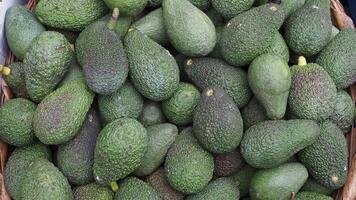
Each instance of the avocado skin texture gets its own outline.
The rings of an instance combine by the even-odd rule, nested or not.
[[[233,175],[231,176],[234,181],[239,185],[240,196],[243,197],[245,197],[249,195],[249,190],[251,181],[255,173],[258,170],[248,165],[245,165],[243,168]]]
[[[100,184],[94,183],[89,183],[91,184],[82,185],[78,187],[73,190],[73,195],[75,200],[113,200],[114,196],[114,194],[110,189],[109,187],[98,185]]]
[[[247,73],[242,69],[231,66],[223,61],[218,59],[208,58],[196,58],[194,59],[188,60],[184,68],[184,70],[192,81],[200,90],[204,90],[206,87],[213,86],[218,86],[225,90],[233,99],[237,106],[241,108],[246,105],[252,96],[252,93],[249,87],[247,77]]]
[[[241,143],[241,152],[246,162],[250,165],[257,168],[270,168],[275,167],[285,162],[296,153],[315,142],[320,133],[318,124],[311,120],[276,120],[274,121],[265,121],[257,124],[251,127],[245,132],[244,137]]]
[[[72,200],[73,196],[70,184],[66,178],[51,162],[43,158],[39,158],[29,164],[27,169],[27,173],[22,183],[21,192],[21,199],[26,200],[50,200],[55,199],[68,200]]]
[[[299,1],[291,0],[282,0],[281,5],[280,3],[281,8],[285,11],[286,17],[287,18],[293,13],[304,5],[306,0],[297,0]]]
[[[301,191],[317,193],[325,195],[330,195],[334,192],[333,191],[332,189],[329,189],[323,186],[314,179],[315,178],[309,177],[308,179],[301,189]]]
[[[221,177],[211,182],[201,191],[195,194],[191,195],[186,198],[186,200],[214,200],[218,199],[231,200],[235,200],[240,198],[240,196],[238,186],[231,178],[223,177]]]
[[[268,117],[266,116],[264,108],[263,108],[255,97],[253,97],[247,105],[241,110],[241,114],[243,121],[244,125],[244,129],[246,130],[252,126],[260,122],[268,120]]]
[[[243,159],[239,149],[234,149],[234,150],[225,154],[214,154],[214,175],[218,177],[222,177],[229,176],[238,171],[245,165],[244,159]]]
[[[5,27],[7,43],[12,52],[19,60],[23,60],[25,54],[33,39],[46,30],[43,26],[29,10],[22,6],[13,6],[6,11],[5,20]]]
[[[162,108],[163,112],[170,122],[171,122],[177,125],[186,125],[191,123],[193,118],[194,111],[200,100],[201,99],[199,90],[192,84],[183,82],[179,83],[179,88],[175,94],[169,99],[162,102]]]
[[[187,56],[203,56],[207,55],[214,49],[216,42],[216,33],[215,26],[207,15],[197,8],[187,0],[182,0],[178,1],[174,0],[163,0],[162,6],[163,10],[163,14],[164,24],[171,43],[179,52]],[[187,16],[186,13],[191,13]]]
[[[268,54],[272,54],[278,56],[284,60],[284,61],[288,63],[290,57],[289,48],[286,43],[284,39],[280,33],[278,32],[276,32],[276,33],[269,48],[267,48],[266,53]]]
[[[211,4],[209,0],[189,0],[193,5],[204,11],[205,10],[207,10],[210,6]],[[153,7],[157,7],[161,5],[162,1],[163,0],[148,0],[148,2],[149,6]]]
[[[121,199],[130,200],[160,200],[159,194],[147,183],[135,177],[126,177],[119,185],[119,190],[116,192],[114,200],[123,200]]]
[[[146,176],[150,174],[160,166],[164,161],[166,155],[170,147],[175,140],[178,133],[178,129],[175,125],[167,123],[163,123],[165,124],[160,124],[154,125],[147,127],[147,132],[149,140],[147,150],[142,160],[140,165],[134,172],[135,175],[140,176]]]
[[[205,13],[211,20],[217,29],[218,26],[223,27],[225,24],[225,19],[212,7],[206,11],[205,12]]]
[[[162,123],[166,121],[165,117],[161,109],[161,104],[153,101],[147,100],[144,103],[142,111],[138,119],[139,119],[140,123],[142,123],[145,127],[157,124]]]
[[[169,150],[166,158],[164,166],[168,181],[173,188],[179,191],[187,194],[191,194],[196,193],[202,190],[209,182],[213,178],[214,163],[213,156],[208,152],[201,147],[198,142],[193,135],[192,129],[193,128],[189,127],[182,130]],[[194,164],[199,162],[199,165]]]
[[[339,90],[337,94],[337,98],[335,107],[333,112],[330,117],[330,120],[338,126],[343,132],[344,133],[348,133],[351,129],[353,122],[355,118],[355,111],[354,113],[355,106],[350,95],[345,91],[343,90]]]
[[[101,115],[105,120],[106,122],[110,122],[116,119],[123,117],[137,118],[142,110],[143,104],[143,99],[141,95],[136,90],[133,85],[129,82],[125,82],[123,86],[117,91],[112,94],[108,95],[99,95],[98,102]]]
[[[193,129],[195,136],[204,148],[213,153],[226,153],[231,151],[239,145],[242,138],[243,130],[243,123],[240,112],[233,100],[224,90],[218,87],[209,87],[203,91],[202,98],[195,111],[193,119]]]
[[[310,192],[300,192],[296,194],[295,200],[333,200],[333,198],[332,197],[321,194]]]
[[[356,80],[356,31],[351,29],[345,29],[339,32],[335,37],[320,53],[317,58],[316,63],[320,64],[329,74],[332,78],[336,85],[340,89],[344,89],[352,85]]]
[[[20,98],[16,98],[8,101],[3,104],[0,108],[0,138],[7,143],[16,146],[22,146],[31,144],[35,141],[34,132],[33,134],[32,123],[33,118],[36,108],[36,104],[26,99]]]
[[[220,26],[216,26],[217,43],[216,44],[213,50],[209,55],[209,56],[213,58],[217,58],[221,59],[223,58],[221,52],[220,42],[221,38],[221,33],[223,30],[224,26],[222,25]]]
[[[10,194],[12,198],[16,199],[20,199],[22,183],[27,173],[28,169],[28,165],[34,160],[39,158],[43,158],[51,160],[51,151],[48,146],[41,143],[36,143],[31,145],[23,147],[19,147],[15,149],[8,160],[5,168],[4,177],[4,182],[7,190]]]
[[[124,40],[124,38],[133,21],[132,17],[128,16],[119,16],[118,20],[117,18],[116,27],[115,25],[114,31],[117,33],[121,40]],[[100,21],[107,22],[111,19],[111,14],[108,14],[105,16],[98,20]]]
[[[61,0],[41,0],[36,6],[35,13],[38,19],[44,24],[51,27],[64,29],[76,31],[80,31],[93,22],[106,14],[108,10],[103,1],[99,0],[79,0],[75,1]]]
[[[128,75],[128,60],[120,38],[115,31],[108,28],[105,21],[97,21],[84,29],[80,34],[76,42],[77,62],[82,66],[86,79],[87,84],[91,90],[99,94],[104,95],[111,94],[119,89],[124,83]]]
[[[216,11],[217,10],[224,18],[230,19],[243,12],[250,9],[252,6],[254,2],[254,0],[242,0],[244,1],[238,0],[212,0],[212,5]]]
[[[120,15],[129,16],[134,16],[142,12],[147,4],[148,1],[146,0],[104,0],[105,4],[111,9],[118,8],[120,12]]]
[[[100,133],[98,137],[95,149],[93,170],[94,168],[94,176],[97,182],[103,185],[106,185],[112,182],[125,177],[131,173],[138,167],[139,167],[142,160],[147,149],[149,139],[145,128],[137,120],[129,118],[121,118],[116,120],[115,120],[105,126]]]
[[[94,98],[94,94],[87,88],[83,79],[75,79],[59,88],[45,98],[38,106],[35,112],[33,120],[33,127],[36,137],[42,142],[46,144],[61,144],[69,141],[77,134],[85,120],[86,115],[89,110]]]
[[[165,174],[165,171],[163,167],[161,167],[149,175],[145,180],[148,183],[155,189],[161,198],[163,200],[183,200],[184,198],[184,194],[180,192],[179,192],[170,186],[170,185]]]
[[[149,38],[140,33],[138,30],[132,30],[125,36],[125,46],[130,64],[130,77],[133,84],[140,93],[147,98],[154,101],[161,101],[167,99],[172,96],[179,86],[179,69],[177,64],[172,55],[164,48]]]
[[[348,154],[347,143],[344,136],[342,132],[336,125],[329,121],[326,121],[320,124],[320,130],[321,134],[315,142],[311,145],[307,147],[299,153],[299,158],[302,163],[307,167],[309,172],[317,181],[317,182],[330,189],[337,189],[343,186],[346,180],[348,169],[347,165],[348,163]]]
[[[314,63],[310,63],[304,66],[300,66],[296,65],[291,67],[292,79],[292,84],[288,101],[289,110],[291,114],[299,118],[320,121],[327,119],[332,113],[335,106],[337,95],[337,90],[335,85],[333,81],[326,71],[322,67]]]
[[[285,115],[288,99],[289,91],[291,84],[291,73],[288,64],[278,56],[270,54],[262,54],[262,55],[254,59],[250,65],[248,71],[248,79],[250,87],[253,92],[260,103],[264,107],[267,116],[271,119],[280,119]]]
[[[284,35],[288,45],[295,53],[306,56],[311,56],[315,55],[323,49],[329,42],[331,38],[332,23],[330,13],[330,1],[324,0],[316,4],[311,2],[306,4],[302,7],[296,11],[287,19],[285,27],[285,31]],[[326,10],[324,6],[328,8]]]
[[[11,71],[9,75],[3,77],[7,84],[11,89],[11,90],[15,95],[16,97],[29,98],[29,95],[26,88],[26,82],[25,78],[24,67],[22,62],[15,62],[10,65]]]
[[[252,179],[251,183],[250,192],[250,198],[253,200],[274,200],[278,199],[282,200],[286,200],[290,199],[291,192],[297,193],[302,186],[308,178],[308,172],[306,168],[302,164],[298,163],[286,163],[275,168],[266,169],[262,169],[257,171]]]
[[[26,83],[26,87],[29,94],[32,100],[36,102],[40,102],[55,89],[56,85],[61,81],[65,74],[68,70],[73,54],[69,43],[65,37],[61,34],[57,32],[45,31],[33,40],[25,56],[24,61],[24,68]]]
[[[94,150],[96,142],[97,137],[100,131],[100,124],[99,117],[96,110],[92,109],[93,110],[89,111],[83,124],[80,130],[73,139],[66,143],[58,146],[56,160],[57,158],[57,165],[60,170],[67,178],[70,183],[77,185],[82,185],[90,183],[93,179],[92,169],[94,157]]]
[[[163,13],[162,8],[158,8],[158,9],[152,11],[134,23],[132,26],[133,27],[138,30],[143,34],[146,35],[156,42],[161,45],[165,45],[169,44],[169,39],[164,26],[163,17]]]
[[[284,16],[279,7],[274,4],[268,4],[256,7],[240,14],[235,17],[228,22],[221,34],[220,46],[222,55],[225,61],[235,66],[245,66],[252,62],[254,58],[266,52],[272,44],[274,38],[278,31],[277,30],[282,25]],[[277,8],[275,11],[271,10],[272,7]]]

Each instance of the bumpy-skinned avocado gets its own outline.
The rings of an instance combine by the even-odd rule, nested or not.
[[[255,97],[253,97],[250,101],[241,111],[241,113],[244,125],[244,129],[246,130],[252,126],[258,123],[263,121],[268,120],[268,117],[266,116],[264,108],[263,108]]]
[[[15,97],[29,98],[29,95],[27,91],[26,84],[24,68],[25,68],[23,63],[21,62],[15,62],[11,64],[10,68],[11,70],[9,75],[3,77],[6,82],[11,89],[11,91],[17,96]]]
[[[330,120],[338,126],[344,133],[348,133],[351,129],[353,122],[355,118],[355,114],[354,109],[355,111],[355,105],[352,100],[351,96],[345,91],[344,90],[340,90],[337,94],[337,98],[334,110],[330,117]]]
[[[244,159],[243,159],[239,149],[236,149],[232,151],[225,154],[214,154],[214,175],[219,176],[217,177],[225,176],[229,176],[240,170],[245,164]]]
[[[142,12],[145,7],[146,6],[148,1],[146,0],[104,0],[104,1],[108,7],[112,9],[117,8],[119,9],[120,13],[120,14],[128,16],[134,16]]]
[[[142,111],[138,119],[145,127],[150,126],[156,124],[162,123],[166,121],[165,117],[161,109],[161,104],[153,101],[148,100],[144,102],[144,103]]]
[[[314,178],[310,177],[309,177],[307,181],[305,183],[301,189],[301,191],[311,192],[316,193],[327,195],[331,195],[333,191],[332,189],[329,189],[317,182]]]
[[[244,1],[238,0],[212,0],[212,6],[224,17],[228,19],[230,19],[243,12],[251,8],[254,2],[254,0],[242,0]]]
[[[99,185],[100,184],[94,183],[89,183],[91,184],[82,185],[78,187],[73,190],[73,195],[75,200],[113,200],[114,196],[114,194],[112,190],[108,187]]]
[[[130,200],[160,200],[159,194],[155,191],[153,187],[147,183],[135,177],[128,177],[122,181],[119,185],[119,188],[115,195],[114,200],[123,200],[121,199]]]
[[[333,200],[333,198],[332,197],[321,194],[310,192],[300,192],[296,194],[295,199],[298,200]]]

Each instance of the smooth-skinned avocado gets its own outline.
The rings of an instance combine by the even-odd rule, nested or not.
[[[346,180],[347,175],[348,171],[348,154],[347,143],[345,138],[341,130],[333,123],[329,121],[325,121],[320,124],[320,131],[321,133],[317,140],[311,145],[307,147],[299,153],[299,158],[302,163],[307,167],[309,172],[313,178],[315,178],[317,182],[326,187],[330,189],[337,189],[343,186]]]
[[[6,76],[3,76],[3,77],[7,84],[11,89],[11,90],[15,95],[16,97],[29,98],[29,95],[27,91],[26,85],[24,64],[21,62],[15,62],[10,65],[10,74]]]
[[[166,158],[164,166],[166,174],[168,180],[170,185],[175,189],[183,193],[187,194],[191,194],[196,193],[204,189],[204,187],[208,185],[213,176],[214,164],[213,156],[207,151],[203,149],[193,135],[192,129],[193,128],[189,127],[182,130],[169,150]]]
[[[320,134],[319,127],[317,123],[311,120],[273,120],[261,122],[249,128],[245,133],[240,147],[243,157],[248,164],[256,168],[268,168],[275,167],[285,162],[296,153],[308,146],[314,143]]]
[[[213,23],[207,15],[200,10],[187,0],[182,0],[178,1],[174,0],[163,0],[162,4],[164,24],[171,43],[179,52],[187,56],[204,56],[209,54],[214,48],[217,40],[215,27]],[[190,15],[186,15],[187,12]]]
[[[308,178],[308,172],[306,168],[302,164],[298,163],[286,163],[275,168],[265,169],[258,170],[253,177],[251,181],[250,192],[250,198],[253,200],[272,200],[281,199],[286,200],[290,198],[292,192],[297,193],[302,186]]]
[[[39,36],[34,39],[28,49],[24,59],[24,71],[26,83],[26,87],[30,97],[34,101],[38,103],[40,102],[55,89],[57,84],[61,81],[68,69],[73,56],[73,53],[69,43],[65,37],[61,34],[57,32],[45,31],[40,34]]]
[[[120,15],[133,16],[134,16],[142,12],[147,4],[148,1],[146,0],[104,0],[105,4],[111,9],[118,8],[120,12]]]
[[[142,111],[138,119],[145,127],[157,124],[162,123],[166,121],[165,117],[161,109],[161,105],[160,103],[148,100],[144,102],[144,103]]]
[[[109,11],[105,4],[102,0],[79,0],[75,1],[61,0],[41,0],[36,6],[35,13],[40,22],[51,27],[64,29],[76,31],[80,31],[93,22],[103,16]]]
[[[130,200],[160,200],[159,194],[157,193],[151,185],[135,177],[127,177],[119,184],[119,188],[115,195],[114,200],[123,200],[121,199]]]
[[[286,62],[281,58],[275,55],[269,54],[262,54],[262,55],[254,59],[250,65],[248,71],[248,79],[250,87],[253,92],[260,103],[264,108],[267,116],[271,119],[281,119],[284,115],[286,111],[290,87],[291,87],[291,73],[287,62]]]
[[[243,12],[250,9],[252,6],[254,2],[254,0],[242,0],[244,1],[238,0],[212,0],[212,5],[216,11],[220,13],[224,18],[230,19]]]
[[[124,178],[135,170],[140,164],[146,152],[149,140],[146,129],[137,120],[130,118],[121,118],[116,120],[115,120],[105,126],[101,131],[97,139],[94,156],[93,174],[96,181],[103,185],[107,185],[114,181]]]
[[[243,124],[240,112],[233,100],[224,90],[218,87],[207,87],[202,93],[202,98],[195,111],[193,119],[193,131],[197,139],[204,148],[213,153],[226,153],[231,151],[238,147],[242,138],[243,130]]]
[[[113,200],[114,196],[114,192],[108,187],[106,186],[102,186],[96,183],[89,183],[91,184],[82,185],[73,189],[73,195],[75,200]]]
[[[86,27],[80,34],[76,42],[76,50],[78,63],[82,66],[88,87],[96,93],[103,95],[108,95],[117,91],[124,83],[128,75],[129,66],[128,65],[128,61],[122,42],[114,29],[117,22],[118,11],[116,8],[113,12],[112,17],[109,21],[98,21]]]
[[[353,122],[355,118],[355,114],[354,109],[355,111],[355,105],[353,101],[351,96],[345,91],[343,90],[339,90],[337,94],[337,98],[334,110],[330,117],[330,120],[338,126],[343,132],[344,133],[348,133],[351,129]]]
[[[37,106],[29,100],[22,98],[14,98],[4,103],[0,108],[0,138],[7,143],[16,146],[24,146],[29,144],[34,143],[35,139],[33,130],[32,125],[33,117]]]
[[[173,56],[164,48],[145,35],[134,29],[130,29],[125,38],[125,49],[127,53],[130,65],[130,75],[131,81],[139,92],[148,99],[155,101],[160,101],[165,100],[172,96],[179,86],[179,68]]]
[[[12,52],[19,60],[23,60],[25,54],[33,39],[39,35],[46,30],[44,26],[38,21],[31,11],[22,6],[14,6],[9,8],[6,12],[5,19],[5,28],[7,43]]]

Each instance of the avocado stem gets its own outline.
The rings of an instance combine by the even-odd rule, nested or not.
[[[117,181],[114,181],[110,183],[110,184],[112,191],[116,192],[119,188],[117,183],[115,182]]]
[[[11,70],[9,67],[2,65],[0,65],[0,72],[4,75],[6,76],[10,74]]]
[[[305,57],[304,56],[300,56],[298,59],[298,64],[299,66],[303,66],[307,65],[307,62]]]
[[[111,30],[113,30],[116,26],[118,20],[119,14],[120,13],[118,8],[114,8],[113,11],[112,15],[108,23],[107,22],[107,27]]]

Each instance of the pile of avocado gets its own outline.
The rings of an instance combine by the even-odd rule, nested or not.
[[[18,60],[9,66],[0,66],[0,71],[15,97],[0,107],[0,139],[10,145],[11,153],[3,175],[6,189],[14,200],[246,200],[289,200],[293,195],[296,200],[332,200],[333,193],[345,184],[348,173],[348,149],[345,137],[351,129],[356,113],[355,104],[346,89],[356,82],[356,31],[351,29],[339,30],[331,25],[330,0],[283,0],[273,3],[267,0],[39,0],[33,12],[20,5],[9,8],[6,13],[5,26],[8,45]]]

